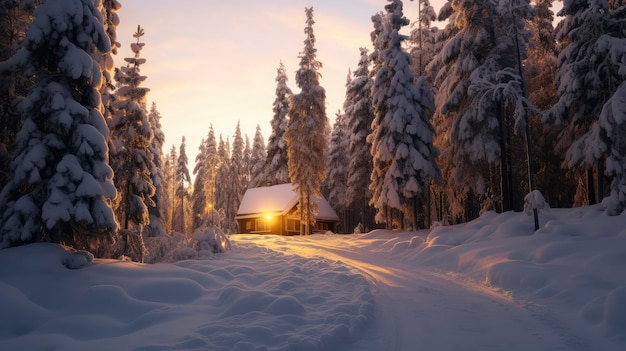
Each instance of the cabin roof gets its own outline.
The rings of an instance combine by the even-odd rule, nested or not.
[[[247,189],[242,199],[236,218],[238,219],[254,217],[258,215],[270,214],[275,215],[285,215],[299,202],[299,194],[293,190],[293,185],[288,183],[271,186]],[[316,219],[338,221],[339,219],[336,213],[322,196],[321,198],[312,197],[313,202],[316,203],[319,209]]]

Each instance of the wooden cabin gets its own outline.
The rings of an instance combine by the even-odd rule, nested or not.
[[[247,189],[244,195],[235,218],[239,227],[239,233],[246,234],[250,233],[263,234],[296,235],[300,233],[300,216],[298,210],[299,194],[294,191],[292,184],[282,184],[272,186]],[[334,232],[339,222],[338,216],[325,199],[312,197],[313,202],[319,207],[313,232]]]

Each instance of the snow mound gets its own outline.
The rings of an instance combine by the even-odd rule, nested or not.
[[[532,219],[523,213],[510,212],[499,214],[490,211],[473,221],[459,225],[434,227],[430,232],[404,233],[377,231],[357,236],[358,240],[364,240],[378,246],[377,250],[396,256],[414,264],[457,276],[504,292],[523,305],[549,306],[563,315],[559,317],[571,324],[581,323],[588,326],[600,339],[606,338],[620,344],[626,344],[626,273],[626,256],[623,251],[626,246],[626,216],[609,216],[597,205],[585,208],[563,209],[550,209],[540,214],[541,228],[535,233]]]
[[[339,263],[286,255],[254,246],[240,247],[217,259],[187,260],[171,264],[162,263],[150,265],[114,260],[95,260],[87,265],[85,255],[54,244],[35,244],[0,250],[0,350],[42,350],[47,349],[80,350],[317,350],[340,349],[358,338],[374,318],[374,303],[368,282]]]

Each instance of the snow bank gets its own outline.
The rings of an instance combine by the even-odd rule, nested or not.
[[[362,235],[361,240],[372,241],[371,245],[378,251],[395,255],[422,267],[426,266],[444,273],[458,275],[459,279],[469,279],[500,290],[523,304],[540,306],[565,313],[560,317],[571,323],[582,323],[595,330],[596,334],[621,344],[626,344],[626,257],[626,216],[607,216],[599,205],[585,208],[544,210],[540,216],[542,226],[537,232],[533,233],[533,220],[524,213],[509,212],[502,214],[487,212],[474,221],[460,225],[435,227],[431,232],[405,233],[378,231]]]
[[[287,350],[320,350],[339,349],[358,338],[373,318],[374,304],[367,280],[338,263],[286,255],[253,246],[237,247],[219,259],[187,260],[172,264],[149,265],[111,260],[95,260],[91,262],[76,258],[85,256],[54,244],[34,244],[0,251],[0,350]],[[68,270],[67,263],[73,259],[83,263]]]

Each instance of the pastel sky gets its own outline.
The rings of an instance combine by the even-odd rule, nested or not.
[[[242,0],[217,1],[213,0],[179,0],[175,2],[135,0],[121,0],[120,23],[117,30],[118,41],[123,45],[116,59],[116,66],[124,65],[123,58],[131,56],[129,46],[134,40],[132,35],[139,24],[145,29],[145,34],[140,40],[146,44],[141,54],[148,61],[142,67],[142,74],[148,77],[143,86],[151,89],[147,103],[155,101],[163,117],[162,123],[166,138],[164,153],[168,153],[172,145],[179,146],[183,135],[187,138],[187,153],[191,171],[201,141],[207,134],[212,123],[217,139],[221,135],[232,140],[237,122],[241,122],[242,133],[247,134],[252,142],[257,124],[261,126],[266,142],[271,133],[272,104],[275,98],[276,70],[282,60],[289,76],[289,86],[295,93],[299,92],[294,81],[299,62],[298,54],[303,50],[305,18],[304,7],[314,7],[314,29],[318,59],[323,63],[321,84],[327,91],[327,114],[332,125],[338,110],[342,108],[348,71],[358,64],[360,47],[371,48],[370,33],[373,28],[370,18],[388,3],[384,0],[272,0],[264,1]],[[404,4],[405,16],[414,21],[417,14],[417,3],[406,0]],[[440,1],[435,1],[433,5],[438,12]]]

